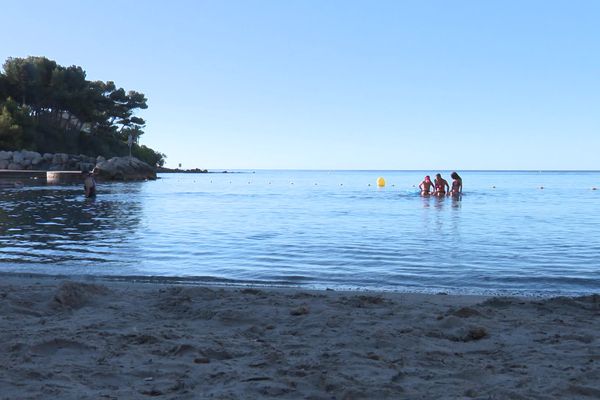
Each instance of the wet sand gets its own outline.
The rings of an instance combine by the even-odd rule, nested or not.
[[[600,296],[542,299],[363,292],[309,291],[300,289],[204,287],[180,285],[2,275],[0,286],[0,399],[145,399],[237,399],[260,398],[319,399],[426,399],[449,398],[502,399],[600,399]]]

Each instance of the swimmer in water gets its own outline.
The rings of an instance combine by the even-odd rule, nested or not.
[[[430,177],[428,174],[424,179],[419,185],[419,187],[421,191],[421,195],[430,195],[433,187],[434,185],[432,181],[431,182]]]
[[[462,179],[456,172],[452,172],[451,176],[453,180],[451,188],[450,193],[453,196],[460,196],[462,193]]]
[[[84,187],[85,197],[89,197],[88,198],[97,196],[96,195],[96,184],[93,171],[91,172],[84,173]]]
[[[435,193],[438,196],[444,196],[450,189],[449,185],[447,181],[441,177],[441,174],[437,173],[434,181]]]

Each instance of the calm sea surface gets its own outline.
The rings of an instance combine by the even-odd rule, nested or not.
[[[184,277],[199,282],[306,286],[312,288],[376,289],[429,292],[535,294],[581,294],[600,291],[600,172],[461,172],[465,185],[463,199],[421,197],[416,187],[426,173],[432,175],[437,171],[247,171],[242,173],[188,174],[164,174],[155,182],[99,184],[97,199],[86,199],[80,186],[26,185],[22,188],[0,188],[0,272],[29,272],[47,274]],[[386,178],[387,187],[380,189],[374,185],[378,176]]]

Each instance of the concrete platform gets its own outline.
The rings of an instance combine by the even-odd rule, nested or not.
[[[46,174],[46,180],[48,184],[60,184],[79,183],[83,182],[83,174],[79,171],[48,171]]]
[[[36,181],[34,182],[53,184],[71,184],[80,183],[84,180],[81,171],[54,171],[32,170],[0,170],[0,181],[7,181],[14,182],[18,181],[24,184]]]
[[[0,179],[15,180],[40,179],[47,179],[47,171],[39,170],[0,170]]]

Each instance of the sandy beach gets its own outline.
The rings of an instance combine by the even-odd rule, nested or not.
[[[516,298],[364,292],[312,291],[296,289],[216,287],[3,275],[0,287],[0,399],[142,399],[146,398],[199,399],[297,398],[302,399],[419,399],[458,398],[497,399],[600,398],[600,295],[573,298],[531,299]]]

